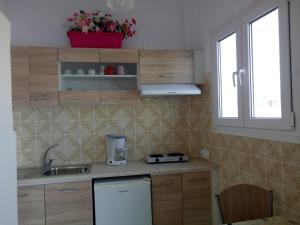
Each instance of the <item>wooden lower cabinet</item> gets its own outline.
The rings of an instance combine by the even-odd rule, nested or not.
[[[18,213],[19,225],[45,225],[45,217],[44,196],[44,185],[39,185],[41,186],[19,187],[18,190]]]
[[[183,209],[184,225],[212,225],[212,217],[211,194],[211,183],[210,172],[198,172],[196,173],[190,173],[182,174],[182,181],[183,203]]]
[[[164,175],[152,176],[153,221],[153,225],[212,225],[211,189],[211,181],[210,172],[206,172],[188,173],[172,175]]]
[[[92,182],[75,182],[73,183],[50,184],[45,186],[45,194],[46,216],[46,225],[93,225],[93,215],[92,192]]]
[[[160,176],[152,176],[152,196],[153,218],[153,225],[183,225],[182,210],[182,190],[181,175],[162,175]]]

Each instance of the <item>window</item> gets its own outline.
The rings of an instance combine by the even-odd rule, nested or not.
[[[214,71],[214,120],[216,126],[271,129],[282,130],[292,130],[294,126],[292,108],[291,91],[289,25],[288,0],[269,0],[254,7],[235,20],[215,33],[214,38],[214,54],[215,58]]]

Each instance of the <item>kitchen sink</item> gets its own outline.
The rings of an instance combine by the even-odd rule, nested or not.
[[[51,167],[51,169],[43,174],[43,175],[47,176],[51,176],[68,175],[75,175],[80,174],[78,175],[86,174],[90,173],[91,169],[91,165],[74,165],[70,166],[63,166]]]

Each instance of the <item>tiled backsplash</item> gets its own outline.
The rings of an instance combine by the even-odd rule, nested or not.
[[[48,146],[55,143],[59,144],[59,147],[51,152],[51,157],[55,159],[55,163],[60,164],[74,164],[78,163],[103,161],[106,159],[105,136],[107,134],[125,135],[128,139],[129,159],[142,159],[146,155],[150,153],[163,152],[187,152],[198,149],[200,143],[195,129],[190,131],[190,120],[193,127],[206,126],[210,124],[205,120],[199,120],[200,116],[209,115],[208,108],[202,107],[202,102],[203,96],[193,98],[185,97],[143,98],[139,104],[131,105],[108,105],[77,107],[57,107],[45,108],[25,107],[14,110],[14,125],[17,132],[18,158],[18,168],[40,167],[42,156]]]

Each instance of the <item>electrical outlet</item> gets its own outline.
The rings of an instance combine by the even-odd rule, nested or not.
[[[204,159],[209,160],[210,156],[209,154],[210,154],[209,150],[205,149],[201,149],[200,152],[200,157]]]

